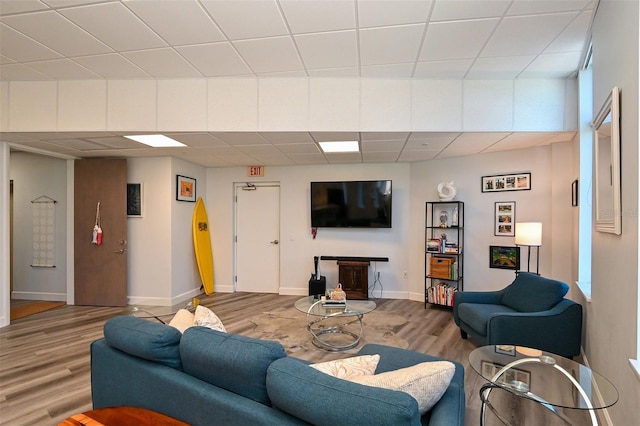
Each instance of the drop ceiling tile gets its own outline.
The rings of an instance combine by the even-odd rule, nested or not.
[[[500,19],[495,18],[493,19],[482,19],[448,22],[433,23],[428,26],[424,42],[420,54],[419,61],[427,61],[461,59],[472,58],[476,57],[498,24]]]
[[[224,142],[232,146],[251,145],[268,144],[268,141],[263,138],[259,133],[255,132],[213,132],[212,135]],[[234,148],[234,150],[238,150]]]
[[[83,5],[92,3],[96,3],[96,0],[41,0],[45,3],[52,7],[52,8],[67,7]]]
[[[312,69],[308,70],[309,76],[314,77],[359,77],[359,73],[358,68],[354,67],[348,67],[346,68],[338,68],[316,69]]]
[[[56,60],[33,62],[28,63],[30,67],[46,75],[58,80],[68,80],[75,79],[80,80],[101,78],[100,76],[81,66],[69,59],[56,59]]]
[[[320,149],[316,144],[312,143],[287,143],[285,144],[277,144],[276,147],[282,152],[287,155],[294,154],[316,154],[321,153]]]
[[[52,78],[33,69],[24,65],[20,64],[6,64],[4,65],[0,65],[0,79],[10,81],[51,80]]]
[[[548,46],[544,53],[555,53],[571,51],[582,51],[585,47],[586,39],[585,35],[589,33],[591,24],[593,17],[593,9],[582,13]]]
[[[0,64],[4,64],[15,63],[17,62],[12,60],[11,59],[6,57],[7,56],[1,55],[0,56]]]
[[[393,163],[397,160],[400,155],[400,152],[363,152],[362,156],[365,163]]]
[[[280,145],[287,144],[314,144],[313,140],[308,132],[262,132],[261,134],[263,138],[264,138],[271,143]]]
[[[359,132],[312,132],[311,135],[316,142],[335,141],[359,141]]]
[[[217,43],[187,46],[175,47],[178,52],[204,75],[208,77],[235,76],[248,75],[252,74],[252,72],[229,42]]]
[[[358,163],[362,163],[362,156],[360,152],[355,153],[326,153],[324,154],[327,160],[330,164],[341,164]]]
[[[434,150],[413,151],[409,151],[405,150],[400,155],[397,162],[401,163],[421,161],[432,160],[438,155],[440,151]]]
[[[105,147],[116,149],[139,149],[146,148],[144,144],[119,136],[112,136],[110,137],[90,138],[86,138],[86,140],[99,145]]]
[[[464,59],[460,60],[439,61],[425,62],[418,62],[413,76],[415,78],[444,79],[463,79],[473,62],[473,59]]]
[[[491,0],[487,1],[467,0],[445,1],[436,1],[431,17],[431,22],[480,18],[499,17],[503,15],[513,0]]]
[[[536,57],[532,55],[527,56],[514,56],[504,57],[478,58],[467,74],[467,78],[476,80],[485,79],[515,79],[529,66]]]
[[[357,66],[357,37],[355,29],[354,31],[345,31],[314,34],[298,35],[294,37],[296,43],[303,61],[306,69],[321,69],[332,68],[353,67]]]
[[[358,19],[360,28],[406,24],[425,22],[427,20],[432,1],[399,0],[393,1],[367,1],[357,1],[358,11]]]
[[[54,51],[0,22],[0,40],[3,40],[0,44],[0,54],[14,61],[24,62],[59,58],[63,56]]]
[[[130,51],[163,47],[167,45],[164,41],[128,9],[120,3],[106,3],[70,8],[60,9],[59,12],[112,48],[118,51]]]
[[[141,78],[149,78],[152,76],[119,54],[112,54],[89,56],[74,58],[74,61],[78,63],[97,74],[105,78],[112,79]]]
[[[561,14],[511,17],[503,19],[480,55],[482,57],[493,57],[517,55],[539,54],[554,40],[577,15],[577,13],[563,13]]]
[[[511,16],[516,15],[528,15],[563,12],[570,11],[579,11],[589,7],[593,7],[593,0],[551,0],[541,1],[519,0],[515,0],[505,15]]]
[[[518,132],[516,133],[512,133],[506,137],[488,147],[484,152],[491,152],[515,149],[522,149],[537,146],[541,141],[546,139],[546,133],[522,132]]]
[[[81,29],[70,21],[54,11],[41,12],[24,15],[10,16],[4,18],[3,22],[20,32],[65,56],[75,56],[107,53],[113,50],[85,31]]]
[[[233,43],[236,48],[252,70],[257,73],[267,73],[293,71],[301,70],[303,66],[293,42],[290,37],[276,37],[270,38],[238,41]]]
[[[166,41],[173,45],[181,45],[217,42],[225,40],[224,36],[198,2],[194,0],[170,1],[128,0],[124,4],[130,9]]]
[[[285,18],[293,34],[341,30],[353,28],[356,27],[354,2],[341,0],[280,0],[280,4],[284,13]]]
[[[363,29],[360,30],[360,39],[361,65],[375,65],[408,62],[412,62],[416,60],[424,31],[425,25],[421,24],[417,25],[410,25],[390,27]]]
[[[156,78],[191,78],[202,77],[202,74],[198,71],[173,49],[169,48],[157,49],[122,53],[126,58]]]
[[[308,75],[306,71],[302,69],[298,70],[285,71],[271,72],[255,72],[258,77],[268,78],[272,77],[277,78],[300,77],[307,77]]]
[[[462,155],[469,155],[474,153],[481,152],[503,139],[508,137],[511,133],[503,132],[471,132],[467,133],[463,133],[458,137],[446,148],[445,152],[447,156]]]
[[[574,52],[558,53],[545,54],[538,56],[520,75],[520,77],[527,78],[567,78],[571,77],[577,73],[576,69],[580,66],[580,61],[583,54],[579,51]]]
[[[380,78],[411,78],[414,70],[414,63],[403,63],[401,64],[373,65],[361,67],[361,77]]]
[[[201,0],[201,2],[214,18],[217,24],[228,38],[233,40],[277,36],[288,34],[288,31],[286,27],[277,4],[275,0],[247,0],[239,1],[217,0]]]
[[[405,144],[405,140],[395,140],[393,141],[369,141],[361,143],[361,148],[363,153],[372,152],[394,152],[399,153],[403,148]]]
[[[14,14],[30,12],[48,9],[47,5],[41,1],[35,0],[2,0],[2,3],[0,7],[0,16]]]
[[[78,139],[60,139],[53,141],[47,141],[50,143],[70,149],[81,151],[94,150],[104,150],[108,148],[108,146],[88,140]]]
[[[328,164],[326,157],[322,154],[290,154],[289,157],[294,163],[303,165],[322,164]]]
[[[186,133],[178,134],[166,133],[167,136],[172,138],[191,147],[205,147],[224,146],[228,145],[222,141],[214,136],[208,133]]]

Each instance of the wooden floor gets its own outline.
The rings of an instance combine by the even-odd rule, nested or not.
[[[75,306],[65,306],[17,320],[0,330],[0,425],[55,425],[71,415],[91,409],[89,343],[102,337],[102,328],[105,321],[125,312],[125,308],[114,308]],[[409,342],[409,349],[458,361],[465,365],[466,425],[478,425],[480,415],[479,388],[484,382],[471,368],[467,361],[469,353],[476,347],[473,342],[461,339],[450,309],[431,306],[427,309],[419,302],[403,300],[377,299],[377,309],[406,316],[407,322],[396,333]],[[280,296],[272,294],[222,293],[201,297],[201,303],[215,311],[229,332],[251,336],[253,325],[246,319],[256,314],[284,306],[291,306],[300,296]],[[534,403],[529,404],[498,390],[493,392],[491,399],[514,424],[529,425],[547,425],[564,424]],[[289,355],[316,361],[337,358],[339,354],[314,351],[306,353],[293,353]],[[576,424],[586,424],[587,417],[572,410],[571,415]],[[502,424],[491,414],[487,414],[487,425]]]

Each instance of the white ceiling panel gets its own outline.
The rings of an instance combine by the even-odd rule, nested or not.
[[[361,77],[380,78],[411,78],[414,70],[414,63],[403,63],[401,64],[373,65],[361,67]]]
[[[113,79],[136,78],[149,78],[151,75],[119,54],[108,54],[104,55],[86,56],[73,59],[78,63],[104,78]]]
[[[587,7],[593,7],[593,0],[539,0],[535,1],[527,0],[514,0],[506,15],[518,15],[554,13],[570,11],[581,10]]]
[[[182,45],[217,42],[225,40],[224,36],[198,2],[194,0],[168,1],[128,0],[124,4],[130,9],[166,41],[172,45]],[[168,15],[172,19],[167,19]]]
[[[473,63],[473,59],[459,59],[461,60],[440,61],[418,62],[416,66],[413,77],[418,78],[441,79],[461,79],[465,78],[466,74]]]
[[[28,66],[21,64],[7,64],[5,65],[0,65],[0,79],[4,80],[19,81],[29,81],[48,80],[52,80],[53,78],[41,73],[36,71]]]
[[[500,21],[497,17],[492,19],[484,19],[447,22],[433,23],[428,26],[424,42],[421,51],[419,61],[434,60],[445,60],[476,57]],[[451,36],[455,33],[455,37]]]
[[[391,152],[364,152],[362,156],[363,162],[368,163],[395,163],[399,156],[399,153]]]
[[[289,143],[287,144],[280,144],[276,145],[279,150],[285,154],[289,155],[292,154],[315,154],[322,153],[317,145],[312,143],[298,144]]]
[[[586,45],[584,34],[588,33],[593,17],[593,10],[589,10],[581,13],[565,30],[561,32],[557,38],[553,40],[553,41],[545,51],[545,53],[554,53],[572,51],[582,52]]]
[[[227,37],[231,39],[247,39],[251,38],[279,36],[289,34],[277,4],[276,0],[244,0],[240,1],[218,0],[200,0],[204,6],[211,14],[218,25]]]
[[[35,0],[2,0],[2,4],[0,6],[0,16],[13,14],[20,13],[30,12],[47,9],[47,5],[41,1]]]
[[[423,24],[414,25],[361,29],[360,33],[361,65],[378,65],[382,64],[414,62],[417,58],[420,44],[424,33],[425,25]]]
[[[261,134],[265,139],[271,143],[280,145],[285,144],[315,144],[311,136],[308,132],[265,132]]]
[[[228,144],[233,146],[246,145],[255,145],[264,144],[268,143],[266,139],[262,137],[260,133],[254,132],[215,132],[214,135],[215,137]]]
[[[56,60],[33,62],[29,62],[29,67],[54,79],[59,80],[75,79],[80,80],[95,79],[99,76],[69,59],[56,59]]]
[[[211,134],[207,133],[182,133],[178,134],[170,133],[166,134],[173,139],[185,144],[191,147],[207,147],[222,146],[226,146],[226,143],[225,143]]]
[[[436,1],[432,15],[431,20],[435,22],[440,21],[446,21],[468,19],[486,18],[498,16],[502,16],[512,2],[512,0],[490,0],[486,1],[470,0],[457,0],[453,1]]]
[[[575,75],[577,65],[578,67],[581,59],[580,52],[569,52],[565,53],[560,53],[544,54],[537,57],[535,59],[520,76],[526,78],[548,78],[554,75],[557,78],[567,78]]]
[[[63,56],[43,45],[8,26],[0,22],[0,53],[10,59],[19,62],[26,62],[36,60],[42,60],[59,58]]]
[[[366,141],[361,143],[361,148],[363,153],[372,152],[394,152],[399,153],[403,148],[405,144],[405,140],[395,140],[393,141]]]
[[[133,63],[141,68],[156,78],[191,78],[202,77],[202,74],[198,71],[173,49],[169,48],[157,49],[122,53],[123,55]]]
[[[535,58],[534,54],[527,56],[512,56],[504,57],[478,58],[473,65],[465,77],[471,79],[514,79],[520,76],[523,71],[530,65]]]
[[[114,3],[98,4],[58,10],[63,15],[112,48],[118,51],[138,50],[162,47],[167,45],[162,39],[121,3],[115,2]]]
[[[279,37],[260,39],[238,41],[233,43],[252,70],[257,73],[266,73],[301,70],[303,66],[294,44],[291,38],[287,37]]]
[[[207,44],[175,47],[177,51],[206,77],[212,77],[251,75],[252,71],[229,42],[223,42],[221,43]]]
[[[516,55],[540,54],[571,21],[576,17],[578,13],[564,13],[562,14],[509,17],[502,20],[497,29],[487,44],[480,56],[485,57],[494,57]],[[541,28],[546,28],[542,32]]]
[[[4,64],[15,63],[16,61],[10,59],[5,56],[0,54],[0,64]]]
[[[355,27],[355,3],[351,1],[339,0],[280,0],[279,3],[282,8],[286,20],[293,34],[301,34],[313,32],[322,32],[348,29]]]
[[[362,28],[371,27],[410,24],[423,22],[427,21],[432,1],[399,0],[393,1],[380,1],[373,0],[369,1],[358,1],[358,17],[359,23]]]
[[[316,142],[335,141],[350,141],[359,140],[359,134],[356,132],[312,132],[311,135]]]
[[[3,22],[20,32],[60,53],[65,56],[76,56],[98,54],[112,52],[110,48],[59,14],[53,11],[47,11],[24,15],[18,15],[5,17]]]
[[[315,34],[298,35],[294,37],[306,68],[311,69],[353,67],[357,65],[357,36],[356,31],[344,31],[342,32],[334,32]]]
[[[316,69],[309,69],[307,74],[311,77],[360,77],[359,69],[356,67],[347,67],[345,68],[338,68]]]

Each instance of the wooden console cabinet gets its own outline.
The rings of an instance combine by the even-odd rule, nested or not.
[[[342,285],[342,287],[346,294],[348,299],[368,299],[368,270],[370,263],[369,261],[338,261],[337,263],[339,267],[339,281]]]

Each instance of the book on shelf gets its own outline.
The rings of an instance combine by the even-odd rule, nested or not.
[[[427,242],[426,251],[431,252],[440,252],[441,242],[440,244],[440,239],[434,238],[435,239],[431,239],[427,240]]]
[[[455,292],[457,291],[457,287],[444,282],[440,282],[427,288],[427,301],[428,303],[444,305],[449,306],[453,306],[454,296]]]

